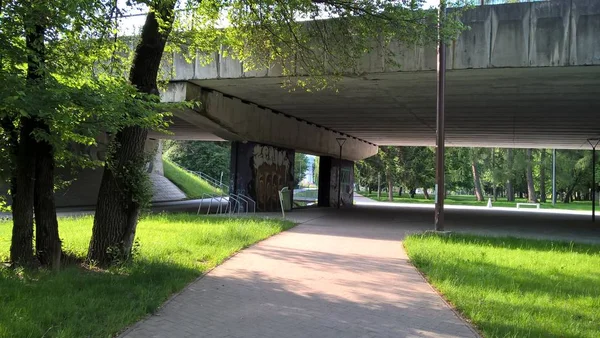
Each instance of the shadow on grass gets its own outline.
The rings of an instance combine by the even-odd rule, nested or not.
[[[47,271],[18,271],[0,268],[0,302],[2,306],[0,310],[0,336],[47,337],[74,337],[93,336],[104,337],[113,335],[126,326],[153,312],[173,293],[181,289],[188,283],[201,274],[202,270],[187,268],[179,265],[147,261],[139,261],[119,270],[107,271],[85,269],[80,266],[70,266],[58,273]]]

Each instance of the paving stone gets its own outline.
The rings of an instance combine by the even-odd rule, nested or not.
[[[305,223],[260,243],[241,252],[187,288],[158,312],[140,323],[121,337],[139,337],[151,335],[162,337],[179,337],[190,332],[199,337],[390,337],[479,337],[467,323],[457,316],[409,263],[401,244],[405,231],[390,223],[389,219],[346,217],[326,213],[309,217],[305,215],[299,216]]]

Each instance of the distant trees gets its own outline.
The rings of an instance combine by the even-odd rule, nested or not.
[[[306,174],[309,170],[309,161],[307,155],[302,153],[296,152],[294,160],[294,186],[296,186],[305,178]]]
[[[199,171],[218,180],[223,176],[226,183],[229,180],[231,143],[229,142],[182,141],[167,140],[164,144],[164,149],[163,156],[184,168],[193,171]]]
[[[514,201],[515,197],[526,198],[530,201],[546,202],[553,195],[547,190],[552,184],[551,166],[552,160],[547,149],[465,148],[447,148],[446,153],[446,189],[448,193],[472,194],[476,200],[483,201],[489,196],[496,200],[501,197],[508,201]],[[429,198],[427,189],[434,189],[435,183],[434,149],[429,147],[387,147],[381,147],[378,155],[356,163],[356,183],[370,191],[382,188],[387,191],[388,199],[392,200],[395,188],[400,196],[404,190],[408,191],[410,197],[414,197],[416,189],[423,188],[423,197]],[[574,200],[589,200],[591,196],[591,151],[559,150],[557,154],[557,198],[566,204]],[[382,183],[378,187],[378,177]]]

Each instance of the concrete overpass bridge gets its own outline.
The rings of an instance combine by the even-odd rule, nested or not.
[[[346,177],[352,179],[352,161],[375,155],[378,145],[434,145],[436,110],[436,46],[410,46],[394,44],[395,63],[386,62],[382,49],[376,49],[359,60],[356,71],[343,77],[337,85],[338,91],[326,90],[317,92],[289,91],[282,87],[283,78],[280,65],[257,71],[245,71],[242,62],[215,53],[213,62],[205,66],[198,60],[189,63],[180,55],[174,55],[169,88],[162,96],[165,101],[199,100],[204,104],[197,110],[176,113],[173,129],[177,138],[206,140],[223,139],[235,141],[232,159],[232,185],[235,189],[255,191],[256,162],[273,164],[269,157],[282,158],[277,151],[292,157],[294,150],[325,156],[321,184],[333,187],[323,196],[328,200],[337,194],[337,137],[346,137],[342,166],[351,172]],[[448,146],[466,146],[577,149],[588,148],[587,139],[600,136],[600,2],[592,0],[554,0],[543,2],[481,6],[465,12],[462,21],[469,27],[447,49],[446,133]],[[274,185],[280,186],[290,178],[280,178]],[[248,161],[255,164],[254,172],[248,172]],[[344,191],[349,203],[352,193]],[[249,153],[259,153],[261,159]]]
[[[585,145],[587,138],[599,136],[600,102],[597,98],[600,86],[600,2],[592,0],[553,0],[548,2],[538,2],[475,7],[464,14],[463,21],[471,28],[462,33],[448,48],[447,61],[446,133],[448,145],[453,146],[536,147],[578,149]],[[238,102],[236,116],[226,117],[227,108],[208,112],[215,122],[219,120],[223,128],[245,140],[270,143],[264,129],[254,135],[249,131],[236,130],[234,119],[243,119],[247,122],[253,122],[250,112],[256,105],[270,110],[273,121],[279,112],[301,124],[305,121],[377,145],[433,145],[435,136],[435,82],[436,47],[398,46],[393,46],[399,66],[386,62],[381,50],[375,50],[361,59],[354,75],[345,76],[338,85],[339,92],[327,91],[316,92],[288,91],[282,87],[281,66],[275,65],[269,69],[246,72],[241,62],[215,54],[213,62],[203,67],[198,60],[191,63],[176,55],[171,71],[172,91],[178,90],[197,91],[212,93],[202,97],[205,101]],[[202,137],[187,123],[177,119],[174,128],[181,137]],[[355,159],[372,154],[372,150],[361,149],[356,156],[347,155]],[[314,145],[311,150],[316,153],[330,153],[320,146]],[[208,128],[210,132],[228,139],[236,138]],[[168,100],[178,99],[167,93]]]
[[[405,46],[394,44],[396,62],[388,63],[381,50],[375,50],[358,61],[356,70],[341,79],[337,86],[338,91],[291,92],[282,87],[283,78],[280,65],[257,71],[245,71],[242,62],[216,54],[212,63],[204,66],[198,59],[188,64],[181,55],[174,55],[174,62],[167,71],[171,77],[168,90],[163,93],[163,101],[201,100],[202,105],[199,109],[175,112],[171,135],[152,134],[151,139],[166,138],[233,141],[231,164],[231,191],[253,196],[266,211],[278,208],[277,190],[284,186],[292,188],[294,153],[298,151],[322,156],[320,164],[319,200],[321,205],[336,205],[338,190],[339,147],[336,138],[346,138],[341,165],[342,200],[345,205],[352,204],[353,162],[376,154],[379,145],[435,145],[436,81],[436,51],[434,46]],[[552,1],[475,7],[463,15],[463,22],[471,28],[463,32],[447,49],[446,137],[448,146],[521,147],[571,149],[587,149],[587,139],[600,136],[600,0],[553,0]],[[65,193],[57,193],[58,205],[94,204],[102,170],[86,171]]]

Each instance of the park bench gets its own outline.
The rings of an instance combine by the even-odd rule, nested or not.
[[[539,208],[540,210],[540,204],[538,203],[517,203],[516,205],[517,209],[519,209],[521,205],[534,206],[536,206],[538,210]]]

